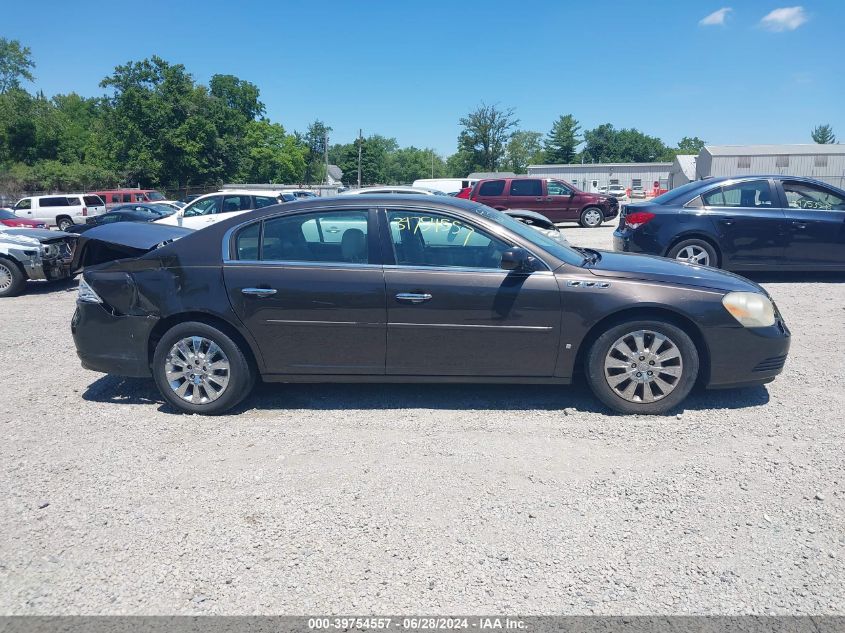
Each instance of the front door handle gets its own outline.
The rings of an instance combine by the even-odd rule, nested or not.
[[[798,221],[794,221],[790,224],[792,224],[792,226],[798,229],[806,229],[808,225],[807,222]]]
[[[420,304],[428,301],[432,299],[432,295],[428,293],[398,293],[395,297],[397,301],[405,303]]]
[[[263,297],[275,295],[278,291],[276,289],[268,288],[264,288],[248,287],[241,290],[242,294],[260,297]]]
[[[727,217],[720,220],[720,223],[726,226],[730,226],[734,224],[734,218],[732,217]]]

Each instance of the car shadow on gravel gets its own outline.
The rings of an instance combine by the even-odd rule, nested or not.
[[[582,379],[571,386],[541,385],[462,384],[299,384],[259,383],[249,397],[229,413],[236,414],[251,410],[307,409],[312,410],[367,410],[418,409],[454,410],[555,411],[570,408],[584,412],[618,415],[598,402]],[[108,404],[156,404],[161,412],[178,413],[175,409],[163,402],[152,379],[103,376],[91,384],[82,395],[84,400]],[[695,389],[681,407],[672,410],[668,416],[687,410],[733,409],[757,407],[767,404],[770,396],[764,386],[744,389],[709,391]]]
[[[27,281],[23,295],[41,295],[54,293],[71,292],[76,292],[78,288],[78,283],[76,278],[72,278],[56,281]]]

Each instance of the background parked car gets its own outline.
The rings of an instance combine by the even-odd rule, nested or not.
[[[151,189],[119,189],[95,191],[89,193],[99,196],[110,209],[114,205],[139,202],[157,202],[165,200],[166,196],[157,190]]]
[[[339,195],[355,195],[378,194],[399,194],[422,195],[435,195],[446,196],[447,194],[442,191],[423,187],[418,187],[395,185],[397,186],[381,186],[365,187],[358,189],[348,189]]]
[[[182,209],[168,217],[158,220],[159,223],[186,227],[193,229],[199,229],[203,227],[253,209],[257,209],[281,203],[281,191],[269,191],[260,193],[248,190],[232,190],[203,195],[197,198]]]
[[[9,228],[0,226],[0,298],[15,296],[24,291],[27,280],[40,280],[55,281],[72,277],[71,267],[73,248],[77,237],[66,233],[36,228]]]
[[[618,198],[625,198],[627,193],[625,187],[619,184],[612,184],[608,186],[607,193],[609,195]]]
[[[632,199],[646,199],[646,194],[645,189],[641,186],[634,186],[631,188],[630,197]]]
[[[94,194],[63,194],[55,195],[34,196],[23,198],[15,204],[14,211],[17,216],[45,222],[49,226],[56,226],[61,230],[65,230],[74,224],[84,224],[87,217],[100,214],[106,212],[106,206],[100,197]]]
[[[625,205],[614,235],[614,248],[620,251],[651,253],[702,265],[715,266],[737,271],[777,269],[813,270],[845,270],[845,191],[808,178],[778,175],[709,179],[689,183],[648,201]]]
[[[569,244],[561,231],[551,220],[539,213],[527,210],[506,210],[503,213],[527,225],[550,238],[562,244]]]
[[[485,179],[476,183],[470,194],[470,199],[500,210],[511,209],[525,209],[540,212],[554,222],[573,221],[579,222],[583,227],[598,227],[606,220],[616,217],[618,210],[618,203],[613,197],[587,193],[562,180],[525,177],[515,178]]]
[[[45,222],[18,217],[11,209],[4,208],[0,208],[0,225],[12,228],[48,228]]]
[[[153,222],[173,214],[176,211],[164,206],[150,204],[120,205],[103,214],[89,218],[85,225],[75,225],[69,228],[67,232],[78,234],[100,225],[121,222]]]

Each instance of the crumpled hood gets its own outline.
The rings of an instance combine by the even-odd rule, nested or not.
[[[57,240],[62,240],[69,237],[76,239],[75,235],[63,232],[46,229],[22,228],[6,228],[0,230],[0,242],[7,243],[30,246]]]
[[[593,275],[605,278],[622,278],[661,282],[678,285],[706,288],[727,292],[737,291],[756,292],[768,295],[761,286],[741,276],[714,268],[692,265],[674,260],[655,256],[607,251],[600,251],[602,259],[588,268]]]

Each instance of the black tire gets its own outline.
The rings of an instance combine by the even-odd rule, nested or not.
[[[704,240],[696,238],[684,240],[674,245],[667,254],[667,257],[674,259],[679,259],[679,254],[686,250],[688,252],[703,251],[707,258],[707,262],[695,261],[684,258],[680,261],[689,261],[698,265],[704,265],[716,268],[720,268],[720,262],[719,255],[714,247],[708,242]]]
[[[59,230],[64,231],[69,227],[73,226],[73,222],[70,218],[66,217],[58,217],[57,220],[57,226]]]
[[[581,213],[579,220],[580,227],[589,228],[598,228],[604,221],[603,211],[597,207],[586,207]]]
[[[698,378],[700,364],[697,348],[687,333],[673,324],[655,319],[628,322],[610,328],[595,340],[588,353],[585,370],[588,382],[595,395],[606,405],[617,412],[625,414],[664,414],[680,404],[687,396]],[[673,344],[679,354],[680,362],[676,367],[671,360],[664,361],[656,360],[668,370],[681,373],[675,380],[667,373],[662,373],[657,365],[651,365],[650,354],[670,355],[672,351],[670,346],[646,335],[642,346],[646,351],[641,357],[631,356],[627,361],[617,360],[620,356],[609,356],[615,343],[630,333],[644,331],[661,335]],[[653,398],[656,392],[653,387],[644,384],[640,387],[635,387],[631,396],[634,400],[639,393],[639,401],[633,401],[622,396],[610,385],[609,380],[618,377],[623,378],[622,373],[629,372],[631,380],[616,384],[619,390],[624,391],[637,382],[635,371],[645,375],[645,370],[654,371],[657,375],[653,383],[660,389],[659,381],[670,386],[663,395],[650,402],[642,395],[647,387]],[[607,371],[615,374],[606,376],[605,359],[625,365],[625,370],[612,367]],[[627,368],[630,361],[636,362],[638,367]]]
[[[157,386],[164,400],[180,411],[209,415],[216,415],[228,411],[244,399],[252,390],[255,380],[255,373],[250,363],[237,343],[225,333],[214,327],[201,322],[185,322],[176,325],[165,333],[156,346],[153,358],[152,373]],[[166,376],[166,367],[171,350],[178,341],[192,337],[200,337],[216,344],[225,356],[229,364],[228,375],[228,382],[216,398],[207,402],[191,402],[177,394]],[[197,392],[197,400],[201,400],[207,393],[201,385]],[[189,383],[185,394],[194,397],[194,386]],[[180,387],[189,380],[176,381]],[[209,376],[214,380],[214,376],[209,372]]]
[[[25,287],[27,277],[17,264],[12,260],[0,257],[0,298],[11,297],[16,296],[22,293]]]

